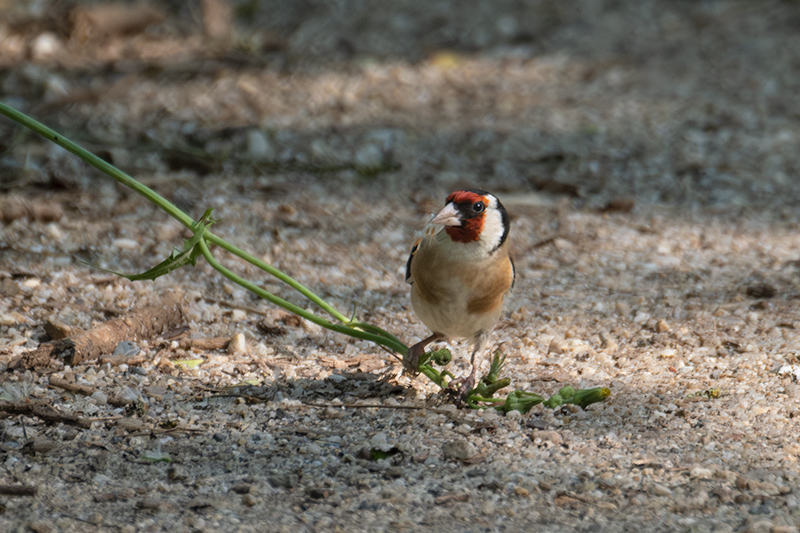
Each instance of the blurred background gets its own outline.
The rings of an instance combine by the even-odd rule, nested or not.
[[[333,194],[391,195],[414,200],[421,190],[438,202],[452,187],[475,184],[494,191],[564,198],[578,206],[624,211],[651,204],[729,208],[794,206],[800,198],[800,3],[794,1],[558,0],[436,1],[268,1],[112,2],[69,0],[0,1],[0,99],[41,120],[187,207],[196,201],[196,185],[204,179],[227,179],[230,189],[266,195],[300,185],[325,187]],[[91,187],[99,177],[67,154],[2,119],[0,123],[0,194]]]

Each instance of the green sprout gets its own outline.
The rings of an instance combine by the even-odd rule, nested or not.
[[[498,349],[494,354],[489,372],[467,396],[466,403],[472,408],[477,409],[491,407],[504,413],[512,411],[518,411],[524,414],[540,403],[547,408],[555,409],[565,404],[574,404],[584,409],[594,403],[602,401],[610,395],[610,389],[606,387],[598,387],[586,389],[575,389],[570,386],[562,387],[558,392],[547,399],[538,394],[517,389],[508,394],[505,399],[492,397],[496,392],[510,384],[510,378],[500,378],[499,376],[505,362],[505,357]]]
[[[560,388],[559,392],[551,396],[548,400],[544,402],[544,406],[550,408],[555,409],[565,404],[574,404],[584,409],[590,405],[602,401],[610,395],[610,389],[606,387],[597,387],[586,389],[579,389],[577,390],[570,386]]]
[[[472,408],[482,408],[479,402],[490,403],[498,403],[504,401],[493,397],[497,391],[510,385],[510,378],[500,378],[499,376],[505,363],[505,355],[501,354],[500,350],[496,350],[493,355],[489,372],[479,381],[473,390],[468,393],[465,403]]]
[[[517,389],[511,392],[507,397],[504,403],[494,408],[504,413],[507,413],[511,411],[518,411],[524,414],[536,405],[544,402],[544,397],[532,392],[528,392]]]
[[[418,370],[436,384],[442,389],[447,389],[449,385],[448,377],[451,381],[454,377],[450,372],[445,370],[438,371],[433,367],[433,363],[439,366],[444,366],[450,363],[452,359],[452,355],[449,349],[444,348],[436,351],[424,353],[420,358]]]

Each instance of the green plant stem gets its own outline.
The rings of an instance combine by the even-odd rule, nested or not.
[[[204,240],[200,240],[198,244],[203,255],[209,265],[228,279],[276,305],[280,306],[297,315],[330,330],[354,337],[370,341],[387,347],[403,355],[407,350],[406,346],[390,335],[372,333],[342,325],[333,323],[268,292],[254,284],[237,275],[225,267],[212,255],[208,245]]]
[[[501,398],[485,397],[477,395],[469,396],[468,400],[471,402],[476,403],[476,406],[473,408],[484,408],[484,406],[477,405],[476,401],[477,402],[495,403],[502,404],[507,400],[505,398]]]
[[[195,221],[189,216],[168,200],[114,166],[48,127],[20,112],[0,102],[0,112],[8,117],[74,154],[107,175],[145,197],[189,229],[194,229]],[[205,229],[204,238],[234,255],[254,265],[280,280],[299,292],[337,320],[346,324],[351,323],[349,319],[320,297],[286,274],[231,244],[209,231]]]
[[[346,324],[353,328],[383,336],[403,346],[403,351],[398,353],[404,356],[408,349],[401,340],[396,337],[395,336],[379,327],[361,322],[354,321],[350,321]]]

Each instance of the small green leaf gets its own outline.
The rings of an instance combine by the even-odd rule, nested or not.
[[[443,370],[440,372],[435,369],[429,364],[423,364],[418,367],[420,372],[427,377],[441,388],[446,389],[450,383],[444,378],[448,377],[452,380],[453,376],[449,371]]]
[[[231,387],[227,387],[232,389],[232,388],[249,386],[256,387],[261,385],[262,381],[253,377],[252,379],[246,379],[230,386]]]
[[[567,385],[563,387],[559,390],[558,395],[563,399],[565,403],[570,403],[573,398],[576,391],[572,386]]]
[[[485,397],[490,397],[499,390],[510,385],[510,378],[504,378],[487,384],[483,379],[470,393],[470,396],[475,395]]]
[[[425,365],[429,365],[430,363],[434,363],[440,366],[444,366],[448,364],[452,361],[452,355],[449,349],[444,348],[439,350],[422,354],[419,366]]]
[[[378,448],[370,448],[369,453],[370,461],[376,461],[389,458],[396,455],[402,451],[398,448],[394,446],[387,450],[382,450]]]
[[[170,256],[157,265],[142,273],[136,274],[127,274],[95,266],[83,261],[87,265],[125,278],[131,281],[146,280],[154,280],[175,270],[187,264],[195,265],[197,258],[202,253],[198,244],[203,237],[206,229],[216,222],[210,216],[212,209],[208,209],[201,218],[193,227],[194,235],[189,239],[184,241],[184,246],[183,250],[174,249]]]
[[[449,349],[446,348],[430,353],[430,358],[432,362],[439,366],[444,366],[448,364],[452,361],[452,355]]]
[[[511,392],[507,397],[505,403],[494,408],[505,413],[512,411],[518,411],[524,414],[536,405],[543,402],[544,398],[538,394],[524,391],[518,389]]]
[[[163,452],[159,451],[146,451],[142,453],[141,458],[146,461],[154,463],[165,462],[169,463],[173,461],[172,460],[168,453]]]
[[[202,359],[189,359],[185,360],[172,360],[173,365],[184,368],[191,369],[195,368],[202,364],[205,361]]]
[[[506,357],[503,353],[502,355],[499,349],[494,352],[492,361],[489,373],[481,380],[489,384],[491,384],[495,382],[499,379],[499,375],[504,365]]]
[[[450,363],[452,359],[452,355],[449,349],[445,348],[440,350],[425,353],[421,355],[418,370],[441,388],[446,389],[450,383],[444,378],[448,377],[452,379],[453,375],[446,370],[438,371],[431,365],[436,364],[440,366],[444,366]]]
[[[551,409],[555,409],[563,405],[565,402],[563,398],[560,394],[556,393],[549,398],[545,401],[543,403],[544,406]]]
[[[596,387],[588,389],[577,389],[569,402],[579,406],[584,409],[591,404],[603,401],[611,394],[611,390],[607,387]]]

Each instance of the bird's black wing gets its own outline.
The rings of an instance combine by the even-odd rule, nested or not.
[[[413,280],[411,272],[411,266],[414,255],[417,250],[420,243],[422,239],[418,239],[415,243],[412,248],[408,258],[406,266],[405,281],[409,284],[413,284]]]

